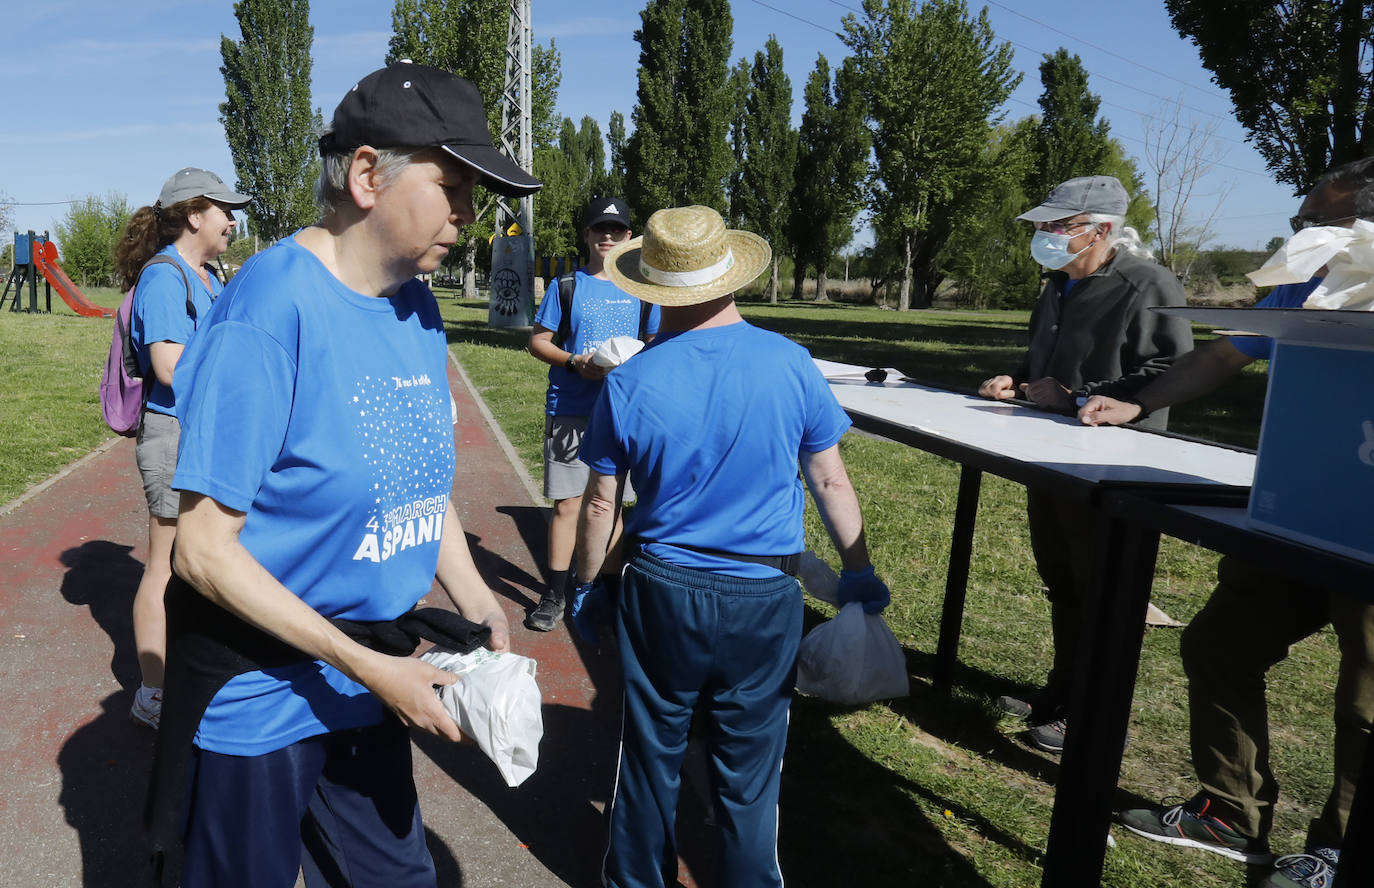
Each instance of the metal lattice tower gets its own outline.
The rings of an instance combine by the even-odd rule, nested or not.
[[[500,141],[502,150],[524,170],[533,171],[532,133],[531,0],[510,0],[510,7],[504,85],[502,97],[502,118]],[[503,216],[502,229],[514,220],[519,223],[523,233],[533,235],[533,196],[527,196],[516,201],[500,200]]]

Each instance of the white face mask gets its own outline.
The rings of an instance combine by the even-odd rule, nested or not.
[[[1069,249],[1069,243],[1076,235],[1051,233],[1037,230],[1034,235],[1029,249],[1034,260],[1043,266],[1055,270],[1062,269],[1093,246],[1091,241],[1081,250],[1072,253]]]

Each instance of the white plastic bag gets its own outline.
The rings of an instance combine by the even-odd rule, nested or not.
[[[801,641],[798,657],[797,691],[835,703],[856,704],[908,695],[909,687],[905,657],[900,644],[879,614],[866,614],[859,602],[850,602],[842,607],[834,618],[814,628]]]
[[[441,701],[464,735],[474,740],[482,751],[495,762],[508,786],[516,787],[537,769],[538,745],[542,736],[541,694],[535,680],[536,664],[533,659],[510,653],[500,653],[481,648],[465,655],[437,647],[422,655],[421,659],[461,677],[455,684],[436,689]]]
[[[839,576],[829,565],[812,551],[808,549],[800,555],[797,575],[806,593],[817,599],[838,607],[837,593],[839,581]]]
[[[607,340],[593,353],[591,361],[602,367],[613,368],[619,366],[643,349],[644,343],[638,338],[626,336],[617,336]]]

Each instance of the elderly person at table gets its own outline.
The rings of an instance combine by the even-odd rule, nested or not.
[[[1046,409],[1071,415],[1080,401],[1094,394],[1130,396],[1166,370],[1171,360],[1193,347],[1189,324],[1148,310],[1154,306],[1184,306],[1184,289],[1171,271],[1152,261],[1134,229],[1124,224],[1129,197],[1116,177],[1097,175],[1072,179],[1057,186],[1043,203],[1017,217],[1036,226],[1030,253],[1047,271],[1045,283],[1031,314],[1029,347],[1021,366],[1012,373],[994,376],[981,383],[979,394],[998,401],[1022,396]],[[997,701],[1005,711],[1028,720],[1030,741],[1045,752],[1058,753],[1063,749],[1067,704],[1077,662],[1085,605],[1096,592],[1092,579],[1096,521],[1087,509],[1041,490],[1029,489],[1027,509],[1033,553],[1050,601],[1054,660],[1045,686],[1025,698],[1005,696]],[[1139,424],[1163,429],[1168,411],[1158,411]]]
[[[1270,766],[1265,677],[1269,669],[1287,656],[1291,646],[1331,625],[1342,653],[1335,688],[1334,781],[1321,815],[1310,823],[1304,853],[1281,856],[1260,888],[1322,888],[1333,881],[1374,718],[1374,604],[1298,577],[1276,576],[1228,555],[1221,561],[1215,593],[1182,634],[1181,655],[1188,678],[1192,758],[1201,788],[1187,803],[1125,810],[1119,820],[1132,832],[1160,842],[1210,851],[1229,858],[1258,864],[1270,859],[1268,841],[1279,788]],[[1088,425],[1123,423],[1211,392],[1255,360],[1270,358],[1273,342],[1265,337],[1222,337],[1181,358],[1170,370],[1127,400],[1093,396],[1078,413]],[[1349,229],[1360,219],[1374,224],[1374,156],[1336,167],[1320,178],[1291,221],[1295,234],[1311,228]],[[1258,304],[1258,308],[1299,308],[1321,285],[1329,270],[1323,266],[1308,282],[1278,286]]]

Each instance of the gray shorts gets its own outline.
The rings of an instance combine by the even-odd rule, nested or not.
[[[546,416],[543,453],[544,459],[544,495],[556,501],[581,496],[585,490],[590,471],[587,465],[578,460],[578,453],[589,418],[584,416]]]
[[[543,453],[544,457],[544,495],[557,501],[582,496],[585,491],[590,473],[589,467],[577,458],[588,420],[585,416],[546,416]],[[627,478],[622,501],[629,502],[634,501],[634,494]]]
[[[175,417],[145,410],[142,414],[137,436],[136,461],[141,475],[150,514],[156,518],[177,519],[179,504],[179,493],[171,487],[176,466],[179,438],[179,423]]]

